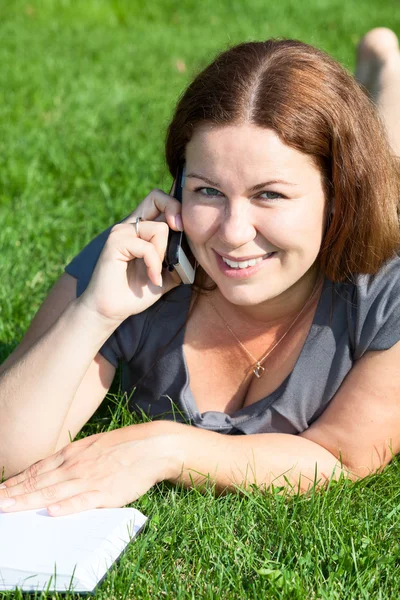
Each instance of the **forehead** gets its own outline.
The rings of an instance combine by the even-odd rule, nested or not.
[[[212,169],[213,173],[222,169],[226,172],[240,176],[251,171],[255,175],[270,174],[276,176],[280,174],[291,175],[298,175],[306,169],[309,174],[313,171],[319,176],[319,172],[312,157],[301,152],[283,143],[275,131],[248,124],[221,126],[202,124],[195,131],[190,141],[186,147],[186,156],[187,168],[196,168]]]

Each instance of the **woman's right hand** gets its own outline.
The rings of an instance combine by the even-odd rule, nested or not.
[[[126,219],[112,228],[97,263],[88,286],[78,300],[97,314],[118,326],[124,320],[130,316],[144,311],[158,300],[166,293],[181,283],[177,274],[162,268],[167,246],[169,227],[176,231],[181,230],[181,204],[178,200],[158,189],[154,189]],[[139,238],[136,234],[135,225],[137,217],[143,218],[139,225]]]

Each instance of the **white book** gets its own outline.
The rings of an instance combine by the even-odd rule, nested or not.
[[[68,590],[83,593],[87,592],[92,593],[97,585],[101,582],[114,562],[118,559],[129,543],[141,530],[148,518],[134,508],[111,508],[95,509],[58,517],[49,515],[46,508],[10,513],[0,512],[0,592],[18,589],[31,592],[44,590],[64,592]]]

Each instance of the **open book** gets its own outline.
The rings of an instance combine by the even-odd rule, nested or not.
[[[83,593],[87,592],[91,594],[132,539],[139,533],[148,518],[134,508],[111,508],[95,509],[53,518],[44,508],[12,513],[0,512],[0,591],[19,589],[32,592],[46,590],[64,592],[68,590]]]

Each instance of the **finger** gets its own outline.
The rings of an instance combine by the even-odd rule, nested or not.
[[[63,449],[58,452],[45,459],[38,461],[23,471],[9,479],[2,484],[6,486],[4,489],[0,489],[0,503],[3,498],[7,498],[10,494],[10,490],[27,480],[31,480],[33,483],[41,475],[59,467],[64,461]]]
[[[119,240],[120,245],[119,252],[129,260],[137,258],[143,259],[147,269],[147,274],[151,282],[160,287],[160,277],[162,269],[162,260],[159,253],[153,244],[141,238],[132,237],[132,233],[128,234]],[[165,248],[163,253],[165,255]]]
[[[105,504],[104,501],[104,493],[94,490],[78,494],[69,498],[48,506],[48,511],[51,516],[63,516],[80,512],[92,509],[109,507],[118,508],[121,506]]]
[[[168,240],[169,228],[166,223],[156,223],[149,221],[142,221],[140,224],[139,235],[139,239],[145,240],[145,241],[150,243],[154,246],[161,261],[163,261],[165,256],[166,249]]]
[[[163,262],[166,252],[167,245],[168,239],[168,229],[164,236],[164,231],[157,231],[153,237],[147,238],[154,244],[161,259]],[[174,269],[170,271],[165,271],[165,270],[161,272],[162,277],[163,287],[164,292],[168,291],[179,285],[183,283],[180,277]],[[150,222],[140,222],[140,235],[142,238],[142,230],[141,228],[144,224],[146,228]],[[143,238],[145,235],[146,231],[143,231]]]
[[[82,487],[88,483],[81,479],[70,479],[70,480],[48,485],[36,491],[32,491],[12,496],[4,500],[0,504],[0,509],[6,512],[17,512],[23,510],[29,510],[46,507],[50,505],[64,500],[77,494],[77,492],[82,493]],[[31,485],[27,482],[26,487]],[[65,473],[62,475],[65,477]]]
[[[139,208],[129,215],[123,222],[127,221],[131,222],[140,216],[146,221],[155,221],[160,215],[164,216],[169,227],[175,230],[182,230],[180,221],[176,222],[176,217],[181,215],[181,203],[170,195],[165,193],[159,189],[154,189],[149,194],[142,202]]]
[[[179,205],[169,203],[165,208],[165,212],[166,220],[169,226],[174,230],[183,231],[183,223],[181,214],[182,206],[180,202],[176,201]]]
[[[149,278],[155,285],[159,286],[159,279],[162,272],[162,264],[166,250],[168,238],[168,225],[159,223],[157,225],[153,222],[140,222],[140,237],[135,237],[135,231],[132,223],[127,223],[114,226],[120,231],[117,248],[124,255],[129,259],[138,258],[142,258],[147,268]]]
[[[0,500],[5,497],[8,497],[8,489],[20,483],[29,478],[35,478],[42,474],[58,468],[73,451],[74,453],[92,444],[97,438],[102,437],[105,433],[99,433],[80,439],[68,444],[52,455],[44,459],[38,461],[16,475],[3,482],[0,486]]]
[[[0,509],[2,506],[3,499],[12,498],[25,494],[31,494],[42,490],[48,487],[54,486],[56,484],[72,478],[68,475],[66,470],[55,466],[52,470],[49,470],[38,475],[37,474],[28,476],[22,481],[6,488],[7,497],[2,496],[0,499]]]
[[[174,202],[170,202],[166,205],[165,210],[165,217],[168,224],[171,228],[179,231],[183,231],[182,210],[182,205],[175,197],[176,183],[176,179],[174,179],[169,195],[176,201]]]

